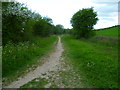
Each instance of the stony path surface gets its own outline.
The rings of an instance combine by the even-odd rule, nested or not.
[[[46,62],[41,66],[37,67],[34,71],[29,72],[28,74],[21,78],[18,79],[20,80],[12,82],[9,86],[3,87],[6,88],[18,88],[23,85],[27,83],[35,78],[38,78],[39,77],[44,73],[51,71],[56,71],[57,70],[60,63],[60,61],[62,53],[64,50],[62,46],[61,39],[62,38],[58,37],[58,42],[56,48],[55,46],[55,51],[51,53],[50,53],[48,58],[46,58]],[[46,86],[47,87],[50,85]]]

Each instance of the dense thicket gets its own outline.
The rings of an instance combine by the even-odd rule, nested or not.
[[[98,21],[97,14],[98,13],[94,12],[93,8],[88,8],[80,10],[73,15],[71,19],[71,23],[73,27],[73,28],[72,32],[75,37],[78,38],[82,38],[80,37],[87,38],[93,35],[93,32],[91,31],[93,28],[93,27],[97,22]]]
[[[63,26],[61,25],[53,25],[53,22],[51,18],[47,17],[42,17],[39,13],[33,12],[27,8],[27,6],[18,2],[6,2],[2,3],[2,26],[3,24],[2,28],[3,40],[3,45],[4,45],[10,41],[11,42],[16,43],[24,41],[33,40],[31,39],[35,37],[33,36],[37,36],[44,37],[49,36],[53,34],[59,34],[63,33]]]

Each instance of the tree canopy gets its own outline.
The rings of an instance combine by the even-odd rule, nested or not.
[[[90,32],[93,28],[93,27],[97,22],[98,21],[97,14],[98,13],[94,12],[93,8],[88,8],[80,10],[73,15],[71,19],[71,23],[73,27],[74,31],[75,32],[73,32],[76,38],[84,37],[86,37],[84,38],[89,37],[90,33]]]
[[[42,17],[39,13],[33,12],[27,8],[28,7],[24,4],[22,4],[18,2],[2,2],[2,26],[3,24],[2,28],[3,40],[3,45],[7,44],[10,41],[14,43],[16,43],[24,41],[28,41],[33,40],[31,39],[35,37],[34,36],[46,37],[54,34],[61,34],[63,31],[63,26],[61,25],[56,25],[56,27],[53,23],[52,19],[49,17]]]

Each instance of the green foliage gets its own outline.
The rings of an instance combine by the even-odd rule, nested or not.
[[[84,35],[86,36],[84,37],[88,38],[92,37],[96,35],[96,33],[92,30],[93,31],[90,31]]]
[[[3,23],[2,24],[3,26],[2,27],[3,31],[2,29],[3,33],[2,31],[3,37],[3,45],[5,46],[9,41],[13,43],[17,43],[25,41],[30,41],[36,36],[45,37],[49,36],[53,34],[55,34],[55,32],[60,33],[60,35],[63,29],[63,27],[59,27],[59,24],[58,26],[54,26],[53,23],[52,19],[48,17],[42,17],[39,13],[33,12],[26,7],[28,6],[25,6],[25,5],[18,2],[8,2],[10,3],[5,2],[1,3],[3,4],[2,7],[3,5],[2,14],[3,18],[2,19]]]
[[[74,32],[73,35],[77,38],[81,38],[82,37],[87,38],[92,35],[88,35],[91,34],[91,29],[92,31],[93,27],[97,22],[98,21],[97,14],[98,13],[94,12],[93,8],[86,8],[88,9],[84,9],[80,10],[74,14],[72,18],[71,19],[71,23],[73,27],[74,30],[72,31]]]
[[[71,29],[67,28],[66,30],[65,28],[63,33],[66,34],[71,34]]]
[[[2,12],[2,22],[3,20],[2,25],[3,25],[2,28],[3,34],[2,32],[3,36],[3,44],[5,44],[9,41],[11,40],[11,41],[15,42],[15,43],[23,40],[22,37],[23,37],[24,29],[26,23],[30,17],[29,15],[29,11],[26,6],[23,5],[25,4],[21,4],[17,2],[11,2],[7,3],[6,2],[2,3],[3,7]]]
[[[24,31],[22,39],[23,37],[23,41],[31,41],[35,38],[34,37],[33,31],[34,33],[33,25],[35,24],[35,20],[31,19],[29,19],[24,28]]]
[[[69,36],[63,36],[62,38],[65,48],[66,51],[65,52],[67,57],[70,62],[70,63],[73,67],[74,70],[79,74],[82,79],[83,84],[84,83],[88,83],[91,87],[96,88],[118,88],[118,54],[118,42],[114,42],[106,41],[105,42],[95,38],[87,39],[76,40]]]
[[[17,75],[18,71],[26,70],[27,66],[35,64],[37,61],[35,60],[42,56],[48,51],[55,40],[57,38],[54,36],[49,36],[55,34],[55,33],[58,28],[58,27],[53,25],[53,22],[51,18],[47,17],[42,17],[39,13],[33,12],[27,8],[27,6],[18,2],[3,2],[2,5],[2,26],[3,44],[3,64],[4,64],[2,69],[3,71],[3,77],[11,77]],[[60,27],[59,29],[61,30]]]
[[[16,45],[17,44],[10,43],[6,44],[3,49],[2,58],[3,58],[2,63],[3,64],[2,71],[3,71],[2,73],[3,77],[8,77],[6,76],[12,75],[17,73],[17,71],[26,69],[28,65],[33,65],[31,64],[37,63],[37,59],[44,55],[51,47],[55,41],[56,40],[56,36],[50,36],[52,37],[41,38],[37,37],[39,38],[36,38],[31,42],[28,41],[28,42],[21,43],[21,42]]]
[[[51,26],[43,19],[39,19],[39,21],[36,21],[35,25],[34,26],[34,34],[40,36],[44,37],[45,36],[49,36],[50,32],[50,30]]]
[[[53,23],[52,19],[48,17],[43,17],[44,20],[48,23],[52,25]]]
[[[2,67],[2,48],[0,45],[0,67]],[[0,79],[2,82],[2,68],[0,70]]]
[[[64,26],[59,24],[55,26],[54,34],[63,34],[64,32]]]

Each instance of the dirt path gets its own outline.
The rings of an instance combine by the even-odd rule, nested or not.
[[[58,42],[56,48],[55,46],[55,51],[50,54],[48,58],[46,58],[46,62],[41,66],[37,67],[35,70],[29,73],[25,76],[21,78],[17,81],[13,82],[8,86],[4,87],[7,88],[18,88],[23,85],[27,83],[35,78],[37,78],[42,75],[42,74],[47,72],[50,71],[56,71],[58,68],[57,64],[58,66],[60,64],[60,60],[62,53],[64,50],[62,46],[61,39],[62,38],[58,37]]]

